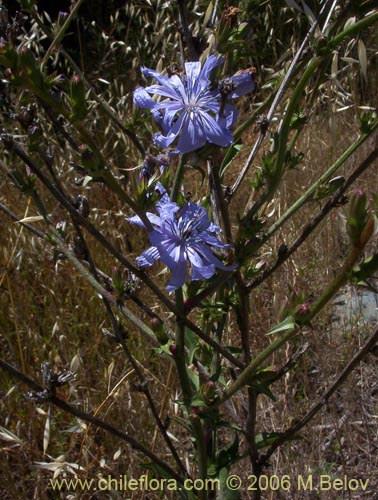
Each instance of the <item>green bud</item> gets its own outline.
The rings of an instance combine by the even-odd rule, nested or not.
[[[214,381],[210,380],[200,386],[200,394],[204,402],[209,405],[215,401],[216,397],[216,385]]]
[[[154,331],[158,340],[161,345],[165,345],[169,340],[169,338],[165,330],[163,322],[158,318],[152,318],[150,322],[151,329]]]
[[[71,107],[71,116],[73,120],[82,120],[87,116],[88,110],[86,99],[84,83],[79,76],[75,75],[70,79],[69,92],[69,100]]]
[[[358,243],[365,228],[369,217],[367,206],[367,198],[365,193],[362,190],[358,189],[354,191],[349,204],[349,211],[347,217],[347,231],[353,243],[358,244]]]

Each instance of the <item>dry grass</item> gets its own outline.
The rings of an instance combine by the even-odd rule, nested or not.
[[[80,403],[82,407],[130,433],[147,446],[154,441],[154,425],[142,394],[132,389],[136,378],[120,349],[103,335],[102,328],[109,326],[99,299],[65,260],[54,266],[51,254],[42,241],[2,216],[1,222],[2,272],[0,319],[2,355],[13,364],[24,367],[26,373],[38,380],[41,361],[48,360],[57,370],[78,362],[77,379],[70,391],[63,389],[61,396]],[[371,355],[348,380],[303,433],[303,439],[283,446],[275,455],[267,470],[268,474],[289,475],[293,484],[289,492],[276,492],[265,495],[265,499],[372,498],[378,486],[377,435],[377,365]],[[69,498],[52,494],[46,484],[52,473],[32,467],[35,461],[49,461],[63,455],[66,462],[80,465],[84,471],[79,477],[120,476],[139,477],[143,470],[140,466],[143,458],[107,434],[92,427],[82,429],[78,432],[62,432],[78,424],[76,420],[54,409],[49,444],[45,455],[43,451],[43,436],[47,409],[25,399],[23,390],[2,373],[2,424],[20,438],[21,444],[2,442],[1,467],[6,484],[2,491],[3,498]],[[373,326],[360,322],[347,324],[341,329],[330,322],[329,312],[325,312],[307,333],[274,357],[272,363],[281,366],[301,344],[308,343],[308,347],[295,370],[274,386],[277,402],[273,403],[265,397],[260,399],[258,426],[262,431],[282,430],[300,417],[359,348]],[[335,270],[345,251],[341,214],[344,209],[338,209],[272,280],[268,280],[251,299],[252,348],[256,353],[267,342],[263,334],[277,319],[281,307],[296,289],[315,296]],[[323,116],[308,128],[300,145],[307,154],[300,171],[290,172],[275,203],[276,214],[282,213],[318,173],[318,167],[330,163],[353,137],[353,116],[339,122],[341,139],[332,141],[327,125],[329,117]],[[129,341],[150,382],[151,390],[157,402],[167,397],[165,416],[177,413],[174,403],[177,388],[174,377],[167,385],[169,366],[151,352],[147,341],[131,328]],[[97,185],[89,195],[101,209],[94,215],[126,254],[132,249],[136,255],[142,246],[141,235],[130,234],[121,217],[113,216],[123,210]],[[330,474],[335,478],[370,479],[365,494],[317,490],[319,474]],[[283,241],[289,242],[314,208],[310,206],[283,229],[271,244],[273,252]],[[190,444],[177,424],[172,424],[170,431],[184,443],[181,453],[191,463]],[[18,193],[8,187],[3,196],[4,201],[23,216]],[[297,493],[295,483],[299,475],[306,477],[313,474],[313,491]],[[96,247],[94,254],[100,268],[109,273],[113,262]],[[377,176],[370,173],[358,185],[368,190],[376,184]],[[241,462],[233,469],[248,483],[248,463]],[[175,495],[143,495],[139,492],[130,498],[175,498]],[[169,460],[164,445],[158,437],[154,448]],[[365,156],[361,149],[346,168],[349,169]],[[241,393],[233,402],[237,409],[242,409],[244,399]],[[109,498],[78,493],[71,498]],[[229,342],[239,343],[229,331]],[[341,134],[347,125],[350,137]],[[113,458],[119,448],[122,454]],[[246,491],[241,498],[250,498]]]
[[[172,459],[156,429],[143,394],[134,388],[138,380],[122,350],[104,334],[103,329],[111,327],[100,299],[65,260],[54,264],[51,248],[0,213],[0,355],[33,378],[40,380],[40,366],[43,361],[49,361],[54,369],[70,368],[77,372],[77,381],[59,391],[60,396],[129,433],[168,461]],[[292,486],[288,492],[280,491],[263,494],[264,500],[377,499],[378,481],[378,369],[375,357],[370,354],[302,433],[303,439],[286,444],[276,452],[266,470],[267,475],[290,476]],[[80,465],[79,478],[90,479],[109,476],[137,478],[145,472],[142,456],[110,435],[91,426],[79,425],[77,420],[52,407],[49,443],[43,441],[48,409],[25,398],[26,389],[0,371],[0,403],[1,425],[16,435],[6,440],[0,435],[1,497],[7,500],[28,498],[37,500],[54,499],[131,498],[135,500],[177,499],[176,493],[53,492],[48,482],[53,472],[35,467],[35,462],[51,462],[63,456],[62,463]],[[270,362],[281,367],[299,347],[308,344],[295,369],[273,386],[276,402],[261,396],[258,411],[258,431],[281,431],[301,417],[362,345],[374,326],[353,319],[340,327],[331,321],[332,312],[329,306],[306,333],[281,350]],[[264,332],[278,322],[283,308],[297,291],[303,291],[308,298],[315,297],[334,274],[347,251],[342,207],[333,211],[296,254],[253,294],[251,300],[251,348],[255,353],[268,343]],[[336,114],[325,108],[312,117],[296,147],[306,155],[299,169],[288,173],[277,197],[268,208],[273,219],[283,213],[358,134],[356,117],[351,111]],[[128,215],[120,202],[100,185],[94,183],[87,192],[93,210],[90,217],[124,254],[131,258],[139,254],[147,242],[146,235],[125,222],[124,217]],[[128,342],[146,376],[154,400],[163,408],[162,417],[180,415],[175,400],[179,397],[176,375],[169,360],[153,353],[150,342],[131,326],[128,332]],[[313,213],[317,202],[308,204],[274,236],[264,250],[266,260],[272,259],[281,244],[290,242]],[[321,474],[330,474],[334,478],[370,480],[366,492],[319,491],[318,479]],[[26,215],[25,199],[3,179],[0,199],[20,216]],[[185,430],[172,420],[169,430],[180,442],[180,456],[193,468],[192,444]],[[114,262],[95,241],[88,240],[97,266],[107,274],[111,274]],[[346,176],[377,144],[376,135],[350,159],[343,172]],[[234,218],[251,194],[250,180],[254,173],[252,168],[235,203],[231,204]],[[376,165],[357,184],[371,195],[378,184]],[[205,191],[199,185],[199,172],[193,172],[187,182],[195,200]],[[247,486],[250,464],[246,459],[234,466],[232,472],[240,475]],[[297,491],[297,478],[312,475],[314,482],[312,491]],[[157,312],[164,314],[147,291],[140,289],[137,295]],[[366,85],[364,99],[376,105],[375,84]],[[249,153],[245,147],[229,176],[231,180]],[[236,345],[241,343],[230,324],[225,342]],[[234,407],[242,414],[245,394],[241,393],[232,399]],[[51,199],[50,208],[56,222],[66,217]],[[154,267],[151,274],[158,283],[167,278]],[[112,154],[112,131],[107,131],[108,156]],[[252,144],[255,138],[252,131],[243,137],[245,144]],[[75,477],[67,466],[61,476]],[[245,488],[242,492],[242,500],[252,498]],[[68,168],[68,159],[63,157],[57,162]],[[129,300],[128,307],[139,314],[139,310]],[[36,210],[31,203],[27,215],[34,215]],[[116,164],[122,167],[122,153]],[[376,235],[371,246],[378,245]],[[257,157],[254,168],[260,165]]]

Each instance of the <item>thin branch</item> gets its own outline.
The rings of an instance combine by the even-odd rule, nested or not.
[[[257,154],[264,139],[277,108],[293,76],[295,69],[303,54],[307,45],[316,29],[324,13],[333,0],[326,0],[324,3],[316,19],[310,28],[297,52],[294,57],[288,70],[276,94],[272,104],[260,129],[260,133],[242,170],[230,191],[230,198],[232,197],[240,186],[252,163]]]
[[[244,364],[232,355],[228,349],[222,346],[209,336],[203,332],[188,318],[186,313],[179,311],[175,304],[169,300],[155,283],[142,271],[138,268],[132,265],[95,227],[85,218],[80,215],[75,208],[60,192],[34,163],[26,153],[7,136],[3,136],[4,145],[9,149],[14,151],[31,169],[53,195],[70,214],[74,216],[79,223],[91,234],[123,265],[143,281],[167,308],[183,321],[187,327],[195,333],[200,338],[220,353],[220,354],[234,365],[244,369]]]
[[[325,392],[313,405],[303,418],[278,437],[277,439],[265,453],[261,456],[260,461],[261,465],[265,464],[275,450],[298,433],[301,429],[311,421],[314,417],[327,403],[330,398],[334,393],[345,381],[350,374],[357,366],[374,348],[378,341],[378,328],[360,350],[355,355],[343,370],[332,385]]]
[[[337,207],[344,194],[347,190],[364,171],[378,158],[378,147],[370,153],[370,154],[354,171],[343,184],[328,201],[318,213],[310,222],[305,225],[300,235],[285,252],[284,254],[279,256],[274,264],[269,268],[265,270],[262,274],[247,285],[247,289],[249,292],[257,287],[276,271],[307,239],[314,230],[333,208]]]
[[[374,230],[374,221],[371,216],[362,233],[359,241],[354,244],[340,269],[337,273],[335,277],[324,290],[320,296],[311,307],[307,313],[300,318],[296,318],[296,323],[294,327],[275,339],[264,349],[255,356],[244,370],[240,373],[235,381],[226,388],[215,402],[213,406],[219,406],[236,393],[243,387],[249,384],[256,370],[269,357],[283,345],[297,335],[301,330],[302,326],[310,323],[319,313],[322,309],[341,287],[347,282],[350,272],[360,257]]]
[[[187,45],[190,61],[198,61],[199,55],[194,43],[194,39],[188,24],[187,17],[187,2],[184,0],[176,0],[178,7],[179,11],[180,33],[186,44]]]
[[[88,90],[90,90],[91,94],[94,99],[100,106],[103,110],[123,133],[130,139],[139,151],[143,158],[145,155],[145,150],[135,134],[135,133],[129,130],[118,116],[105,100],[99,95],[93,86],[86,78],[80,68],[62,46],[58,48],[75,72],[81,79]],[[39,27],[50,40],[55,39],[49,30],[48,30],[40,19],[36,12],[32,12],[33,19],[35,20]]]
[[[58,397],[51,395],[46,395],[42,402],[44,402],[53,404],[64,411],[78,418],[95,426],[103,429],[120,439],[130,444],[132,448],[140,452],[163,469],[167,473],[179,483],[183,484],[183,478],[172,469],[168,464],[163,461],[156,455],[128,434],[117,429],[108,423],[67,403]],[[39,393],[44,393],[44,388],[12,366],[2,359],[0,357],[0,365],[3,369],[35,391]]]
[[[57,48],[64,36],[64,35],[80,7],[84,0],[77,0],[76,4],[73,7],[70,13],[62,26],[53,40],[50,46],[46,52],[42,61],[42,66],[45,65],[48,59],[55,49]]]

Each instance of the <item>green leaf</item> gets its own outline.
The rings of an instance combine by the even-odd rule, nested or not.
[[[227,152],[220,168],[220,176],[222,177],[231,163],[235,157],[241,150],[243,147],[243,143],[239,140],[230,146]]]
[[[277,325],[267,332],[266,335],[274,335],[283,331],[292,330],[294,330],[295,326],[295,322],[293,317],[292,316],[288,316],[285,320],[278,325]]]
[[[199,381],[199,375],[192,370],[190,369],[187,370],[188,374],[188,375],[194,387],[198,392],[200,384]]]
[[[262,449],[271,445],[283,434],[281,433],[274,432],[270,433],[268,433],[262,432],[264,433],[257,434],[255,437],[255,442],[257,449]],[[286,441],[298,440],[303,439],[303,437],[299,435],[296,435]]]
[[[192,431],[190,424],[184,419],[180,417],[174,416],[171,420],[176,422],[183,426],[190,434]]]
[[[197,397],[195,397],[195,398],[191,400],[190,404],[193,408],[194,407],[206,406],[206,404],[201,398]]]
[[[367,258],[357,266],[354,268],[351,274],[351,278],[353,283],[364,284],[368,278],[372,277],[374,273],[378,272],[378,253],[375,254]]]
[[[268,385],[264,384],[252,384],[252,385],[257,391],[257,392],[265,395],[275,402],[276,400],[276,399],[274,395],[270,389]]]
[[[219,494],[217,498],[217,500],[239,500],[240,498],[240,490],[230,490],[227,485],[227,479],[229,475],[229,468],[222,468],[219,473],[220,489]]]

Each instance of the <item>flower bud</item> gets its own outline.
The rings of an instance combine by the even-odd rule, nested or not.
[[[169,347],[169,350],[174,358],[176,358],[177,354],[177,346],[175,344],[171,344]]]
[[[216,397],[216,385],[214,381],[210,380],[200,386],[200,393],[204,402],[207,404],[209,404],[213,403]]]
[[[365,229],[369,216],[367,208],[367,198],[365,193],[361,189],[356,189],[353,194],[350,201],[349,206],[349,211],[347,217],[347,231],[353,243],[356,244],[359,242],[364,229]]]

